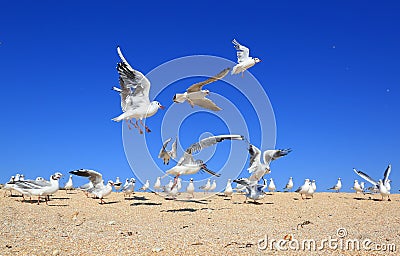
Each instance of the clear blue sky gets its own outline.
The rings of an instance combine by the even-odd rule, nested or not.
[[[0,12],[0,76],[1,92],[0,106],[2,110],[0,160],[1,183],[17,172],[23,173],[29,178],[40,176],[47,177],[56,170],[63,173],[80,168],[91,168],[103,173],[106,179],[131,177],[132,173],[124,152],[121,124],[110,120],[121,113],[118,96],[109,89],[118,84],[116,46],[120,44],[126,57],[134,67],[145,73],[168,61],[181,57],[200,54],[216,56],[235,61],[235,51],[231,43],[233,37],[250,48],[250,54],[264,60],[249,70],[263,87],[270,100],[276,120],[276,148],[293,148],[291,155],[273,162],[271,176],[279,187],[283,187],[288,177],[293,175],[296,188],[307,177],[316,179],[319,192],[333,185],[338,177],[342,177],[345,188],[350,188],[356,176],[352,171],[353,166],[379,179],[388,164],[392,164],[392,193],[400,188],[399,132],[400,38],[400,3],[396,1],[336,1],[325,3],[318,1],[249,1],[220,3],[213,1],[187,2],[113,1],[8,1],[3,3]],[[183,128],[179,135],[184,148],[204,132],[221,133],[226,131],[222,122],[204,113],[195,118],[189,118],[183,126],[199,127],[195,132]],[[151,141],[149,150],[155,156],[161,143],[159,134],[155,131],[146,137]],[[159,98],[165,106],[172,107],[171,99],[175,91],[171,85]],[[208,164],[210,169],[217,170],[226,157],[223,146],[219,155]],[[168,111],[161,111],[148,121],[153,130]],[[176,82],[177,93],[198,78]],[[229,99],[235,92],[220,90],[221,83],[211,88]],[[253,144],[260,146],[258,136],[250,137]],[[245,150],[245,144],[227,143]],[[200,174],[194,178],[203,179],[206,175]],[[191,110],[186,103],[181,108]],[[176,136],[170,133],[163,136]]]

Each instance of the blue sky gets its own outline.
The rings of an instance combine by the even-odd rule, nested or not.
[[[0,11],[0,71],[2,121],[1,126],[1,183],[19,171],[28,177],[47,176],[56,171],[66,172],[81,168],[90,168],[102,172],[106,179],[132,177],[131,167],[125,155],[122,137],[122,123],[113,123],[110,119],[120,114],[119,97],[109,89],[118,84],[116,46],[120,45],[129,63],[145,74],[166,62],[180,57],[196,55],[211,55],[233,61],[237,58],[230,40],[234,38],[250,48],[250,54],[263,60],[249,71],[262,86],[268,96],[276,122],[276,148],[293,148],[290,155],[273,163],[271,176],[279,187],[283,187],[288,177],[293,175],[296,187],[309,177],[317,180],[318,190],[323,191],[341,177],[346,188],[350,188],[356,176],[352,171],[353,166],[379,179],[387,165],[392,164],[392,193],[399,189],[399,132],[400,34],[400,4],[396,1],[336,1],[325,3],[318,1],[255,1],[218,3],[211,1],[177,3],[173,2],[95,1],[26,1],[14,2],[6,1]],[[179,134],[183,149],[205,132],[216,134],[228,131],[220,119],[204,112],[185,121]],[[173,106],[171,101],[174,91],[181,92],[189,85],[202,79],[194,77],[180,80],[171,85],[156,98],[165,105],[185,111],[191,110],[186,103],[181,106]],[[157,126],[167,112],[160,111],[147,122],[154,131],[146,136],[150,152],[156,154],[161,143],[161,138]],[[225,147],[245,149],[247,145],[234,142],[218,147],[217,154],[209,162],[209,169],[218,170],[226,159]],[[218,82],[208,88],[234,102],[238,93],[225,87],[225,82]],[[251,116],[252,108],[243,104],[240,113]],[[250,141],[260,147],[259,134],[250,135]],[[246,74],[241,86],[246,87],[250,74]],[[194,179],[205,179],[205,174],[200,174]],[[172,132],[162,136],[176,136]]]

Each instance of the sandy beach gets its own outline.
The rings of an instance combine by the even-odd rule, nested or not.
[[[244,196],[236,193],[231,200],[219,195],[215,195],[205,200],[167,200],[153,193],[135,193],[131,199],[124,199],[123,194],[114,192],[104,200],[108,203],[100,206],[98,199],[86,198],[81,191],[72,191],[69,195],[64,191],[59,191],[52,198],[49,205],[23,202],[19,196],[5,197],[2,189],[0,199],[1,232],[0,255],[197,255],[294,255],[394,255],[398,254],[400,243],[400,214],[399,207],[400,195],[391,195],[392,201],[378,201],[380,195],[358,195],[347,193],[316,193],[313,199],[301,200],[297,193],[279,193],[269,194],[258,204],[250,203],[244,204]],[[272,240],[279,241],[281,247],[276,247]],[[303,240],[311,240],[315,242],[315,249],[312,243]],[[182,193],[181,198],[187,197]]]

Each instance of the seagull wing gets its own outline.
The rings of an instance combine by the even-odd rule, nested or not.
[[[201,99],[193,99],[191,100],[195,106],[196,105],[197,105],[203,108],[209,109],[214,111],[218,111],[222,110],[221,108],[217,106],[214,102],[207,98],[203,98]]]
[[[286,155],[291,152],[291,149],[279,149],[277,150],[268,150],[264,151],[263,156],[264,163],[269,164],[270,162],[279,158]]]
[[[219,177],[222,175],[218,174],[211,170],[206,167],[206,165],[203,165],[201,169],[202,169],[208,173],[214,176]]]
[[[135,101],[144,101],[149,102],[149,98],[150,82],[142,73],[132,68],[126,60],[123,55],[119,47],[117,47],[118,54],[122,61],[117,65],[117,70],[124,86],[128,88],[134,88],[135,90],[132,96],[135,98]]]
[[[81,169],[77,170],[71,171],[68,173],[79,176],[86,177],[91,181],[94,187],[95,187],[99,184],[103,184],[103,181],[102,176],[100,173],[93,170],[84,169]]]
[[[383,184],[386,185],[391,171],[391,165],[390,163],[384,173],[384,175]]]
[[[176,138],[172,145],[171,151],[169,151],[170,158],[171,156],[174,160],[177,156],[177,139],[178,141],[177,136]]]
[[[248,58],[249,60],[249,48],[246,47],[242,45],[235,39],[233,39],[232,43],[233,43],[235,48],[237,51],[237,55],[238,63],[240,63],[246,61]]]
[[[188,148],[187,148],[185,152],[189,154],[191,154],[195,152],[199,152],[204,148],[209,147],[215,144],[224,140],[243,140],[244,138],[243,136],[239,135],[221,135],[217,136],[212,136],[204,139],[199,142],[193,144]]]
[[[180,159],[177,164],[177,166],[186,165],[191,165],[195,164],[195,161],[192,155],[186,152],[184,152],[184,154]]]
[[[354,168],[353,167],[354,172],[358,175],[365,180],[369,182],[375,186],[379,185],[377,184],[379,183],[374,180],[369,176],[363,172],[362,171],[358,171]]]
[[[224,77],[229,73],[230,69],[231,68],[226,68],[216,75],[207,79],[207,80],[191,85],[187,90],[187,92],[196,92],[201,90],[203,86],[211,83],[223,78]]]
[[[158,158],[161,158],[163,156],[163,152],[167,151],[166,150],[166,148],[168,144],[171,140],[171,138],[168,139],[163,142],[163,145],[159,153]]]
[[[251,173],[253,169],[258,169],[255,167],[261,164],[260,160],[261,158],[261,151],[255,146],[251,144],[250,144],[249,148],[250,160],[250,165],[248,169],[250,172]]]

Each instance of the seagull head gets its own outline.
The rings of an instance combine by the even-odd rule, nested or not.
[[[255,63],[258,63],[262,61],[258,58],[254,58]]]
[[[114,182],[111,180],[109,180],[108,183],[109,184],[112,186],[114,186]]]
[[[155,101],[155,104],[159,106],[157,107],[163,110],[165,109],[165,107],[161,105],[162,104],[157,101]]]

